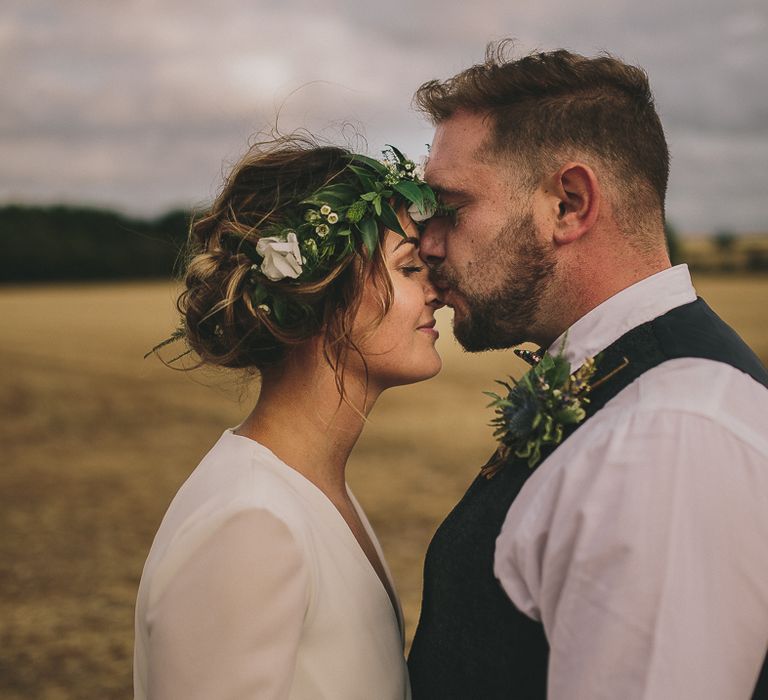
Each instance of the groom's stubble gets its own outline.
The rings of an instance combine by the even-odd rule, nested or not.
[[[531,210],[523,214],[512,214],[486,250],[478,252],[475,263],[468,267],[464,276],[444,263],[432,271],[433,281],[439,286],[447,286],[461,298],[462,304],[454,307],[454,335],[465,350],[471,352],[508,348],[530,340],[540,312],[541,299],[554,274],[556,262],[553,252],[538,240]],[[479,290],[477,281],[482,280],[494,280],[490,290]]]

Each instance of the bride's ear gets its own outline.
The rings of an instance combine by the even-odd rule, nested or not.
[[[551,176],[548,189],[554,222],[552,229],[553,242],[558,245],[566,245],[579,239],[593,227],[597,219],[601,202],[600,185],[594,172],[588,165],[578,162],[569,162],[564,165]]]

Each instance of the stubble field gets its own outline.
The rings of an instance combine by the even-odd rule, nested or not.
[[[225,428],[237,424],[256,399],[241,377],[209,372],[187,374],[170,370],[155,359],[142,360],[143,353],[175,326],[171,283],[137,284],[0,288],[0,363],[0,405],[0,696],[6,700],[113,699],[131,697],[133,605],[143,563],[156,528],[174,492]],[[435,380],[390,391],[379,402],[349,465],[349,482],[366,509],[380,537],[401,594],[410,640],[418,617],[423,553],[436,526],[456,501],[493,448],[483,390],[492,389],[494,378],[520,374],[524,366],[508,351],[473,356],[463,353],[451,338],[448,311],[442,311],[440,323],[444,370]],[[768,363],[768,277],[697,277],[697,290],[733,326]]]

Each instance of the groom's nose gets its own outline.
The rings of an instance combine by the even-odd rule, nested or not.
[[[420,235],[419,254],[424,263],[430,268],[438,267],[442,263],[445,258],[445,234],[439,221],[429,220]]]

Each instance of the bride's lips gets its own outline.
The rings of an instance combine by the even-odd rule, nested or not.
[[[416,329],[435,337],[439,337],[439,331],[435,327],[436,323],[435,319],[433,319],[427,323],[423,324]]]

